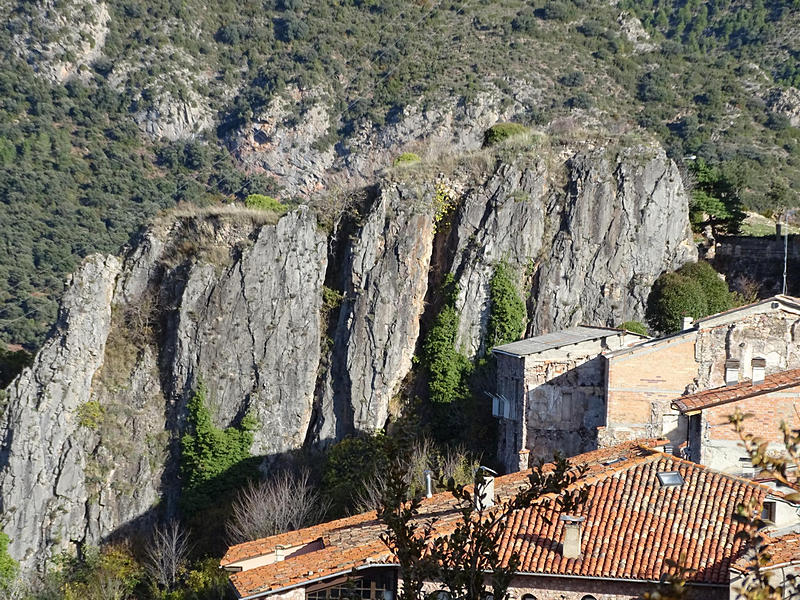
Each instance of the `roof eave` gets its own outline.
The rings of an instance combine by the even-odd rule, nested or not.
[[[386,563],[369,563],[359,566],[355,566],[352,568],[323,576],[274,589],[259,591],[247,596],[243,596],[234,588],[239,600],[253,600],[259,598],[264,598],[271,595],[305,586],[310,584],[345,575],[354,571],[359,571],[368,568],[375,568],[398,567],[398,564]]]

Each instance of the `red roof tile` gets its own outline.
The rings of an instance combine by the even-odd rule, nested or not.
[[[734,536],[743,527],[732,519],[737,505],[754,497],[761,502],[770,491],[768,487],[706,468],[642,446],[640,442],[630,442],[613,448],[598,450],[571,459],[590,468],[580,485],[589,484],[589,498],[578,514],[584,517],[581,559],[564,559],[559,545],[563,539],[563,524],[554,513],[534,506],[514,513],[503,535],[500,552],[505,562],[515,550],[521,556],[520,572],[632,580],[657,580],[667,569],[667,562],[686,555],[689,567],[696,570],[691,579],[700,583],[727,584],[730,564],[741,554],[743,542]],[[283,589],[372,564],[393,563],[393,558],[379,538],[381,529],[374,512],[232,547],[221,563],[225,565],[273,551],[277,545],[295,545],[323,538],[326,548],[231,575],[231,582],[242,597]],[[450,529],[459,517],[451,495],[444,492],[422,502],[422,518],[436,517],[439,535]],[[500,498],[513,495],[527,479],[527,473],[516,473],[495,479],[495,491]],[[662,487],[656,476],[660,471],[678,471],[686,482],[681,486]]]
[[[725,386],[699,392],[681,397],[672,403],[677,410],[683,412],[699,410],[735,401],[800,385],[800,368],[771,374],[765,377],[763,382],[757,384],[747,381],[733,385]]]
[[[769,558],[760,566],[764,567],[772,567],[789,563],[800,563],[800,533],[794,533],[786,535],[766,538],[766,546],[763,551]],[[734,569],[741,571],[746,571],[751,569],[753,565],[753,561],[752,557],[745,557],[740,559],[734,564]]]

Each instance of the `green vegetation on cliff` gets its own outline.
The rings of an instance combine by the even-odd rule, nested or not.
[[[218,428],[213,424],[207,404],[207,389],[201,381],[187,405],[187,431],[181,439],[181,450],[182,504],[185,511],[191,512],[204,508],[219,500],[255,473],[249,461],[253,435],[257,422],[251,415],[245,415],[238,427]]]
[[[730,309],[734,303],[734,297],[727,285],[707,262],[702,262],[686,264],[675,272],[664,274],[655,281],[649,297],[646,315],[650,327],[655,331],[667,334],[676,332],[681,330],[684,316],[696,319]]]
[[[780,202],[796,205],[800,186],[800,134],[780,94],[800,81],[800,48],[795,33],[800,25],[799,1],[653,0],[615,4],[597,0],[408,2],[273,0],[258,3],[152,0],[107,3],[109,18],[104,38],[82,24],[96,20],[97,5],[66,0],[45,13],[37,3],[9,2],[0,10],[0,98],[0,224],[7,243],[0,245],[0,340],[35,349],[54,321],[64,278],[89,252],[116,252],[150,215],[181,202],[206,203],[277,193],[275,181],[242,164],[228,152],[276,97],[292,107],[283,127],[306,123],[316,102],[330,115],[328,130],[316,132],[315,148],[335,147],[338,156],[346,156],[354,133],[370,133],[401,118],[409,105],[426,112],[460,104],[492,105],[521,126],[549,128],[557,135],[580,136],[584,125],[599,122],[628,133],[640,126],[658,135],[676,161],[695,154],[713,169],[739,176],[738,195],[748,210],[768,210],[780,200],[770,190],[784,190]],[[169,115],[180,120],[205,119],[213,124],[200,136],[179,142],[157,141],[147,135]],[[45,75],[77,62],[84,39],[96,54],[61,83]]]

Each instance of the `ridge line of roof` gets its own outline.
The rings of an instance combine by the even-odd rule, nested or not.
[[[750,380],[745,380],[733,385],[724,385],[680,396],[670,403],[681,412],[692,410],[701,410],[740,400],[746,399],[800,385],[800,368],[780,371],[767,375],[763,381],[755,384]],[[695,398],[702,398],[703,396],[723,393],[726,390],[732,392],[743,390],[742,395],[725,398],[700,406],[687,406],[685,401]],[[790,373],[796,373],[797,377],[794,381],[778,382],[773,383],[769,380],[781,376],[785,376]]]

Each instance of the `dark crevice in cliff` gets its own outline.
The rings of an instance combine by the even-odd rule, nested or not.
[[[336,440],[353,432],[354,412],[351,401],[349,372],[346,364],[347,326],[344,319],[355,292],[350,276],[353,258],[352,246],[359,238],[364,219],[380,196],[379,186],[370,186],[351,197],[349,207],[341,213],[328,240],[327,249],[327,266],[324,278],[321,323],[321,354],[317,372],[311,418],[305,435],[304,446],[308,447],[324,440],[319,439],[323,421],[322,406],[326,385],[330,385],[333,391],[334,406],[333,411],[336,417]]]

